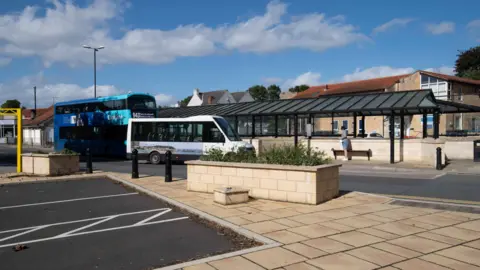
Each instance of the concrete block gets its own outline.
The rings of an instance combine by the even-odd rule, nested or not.
[[[249,198],[248,193],[249,193],[249,189],[230,187],[226,188],[218,188],[214,190],[214,200],[217,204],[218,203],[225,205],[228,205],[248,202]]]

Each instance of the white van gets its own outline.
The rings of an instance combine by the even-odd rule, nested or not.
[[[139,156],[139,160],[146,160],[154,164],[158,164],[164,161],[165,153],[169,149],[172,153],[172,160],[191,160],[200,158],[200,156],[205,154],[212,148],[216,148],[220,149],[224,152],[232,152],[236,151],[240,148],[253,151],[253,145],[242,141],[238,135],[231,127],[226,120],[221,117],[215,116],[195,116],[187,118],[133,118],[129,119],[127,135],[127,157],[130,158],[132,149],[137,149]]]

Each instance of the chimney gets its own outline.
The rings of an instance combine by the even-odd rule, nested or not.
[[[324,91],[327,91],[328,89],[328,84],[326,84],[325,87]]]
[[[193,95],[199,96],[199,89],[197,88],[196,87],[193,91]]]
[[[36,115],[36,109],[32,109],[31,111],[31,115],[30,116],[31,120],[35,119]]]
[[[211,105],[212,103],[213,105],[213,101],[214,97],[212,96],[208,96],[208,99],[207,104]]]

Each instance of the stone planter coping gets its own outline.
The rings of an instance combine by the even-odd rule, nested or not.
[[[80,156],[77,154],[67,154],[49,153],[25,153],[20,156],[37,157],[48,157],[65,156]]]
[[[223,194],[227,194],[227,195],[231,194],[248,193],[249,191],[249,189],[237,187],[227,187],[223,188],[218,188],[213,191],[216,192]]]
[[[198,165],[210,166],[225,167],[244,168],[257,169],[276,170],[289,171],[315,172],[316,172],[322,169],[334,167],[341,167],[343,164],[328,164],[316,166],[306,166],[284,165],[273,164],[245,163],[221,162],[207,161],[196,160],[192,161],[186,161],[185,164]]]

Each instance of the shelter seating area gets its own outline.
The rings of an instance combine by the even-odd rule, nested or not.
[[[404,116],[423,115],[423,127],[422,138],[427,138],[427,115],[433,115],[433,139],[439,139],[439,130],[440,114],[459,113],[471,113],[480,112],[480,107],[453,102],[437,100],[431,90],[413,90],[405,91],[324,96],[317,98],[291,99],[284,100],[266,101],[188,107],[182,108],[166,108],[159,111],[159,118],[184,117],[203,115],[216,115],[221,116],[228,120],[232,127],[243,137],[255,138],[260,137],[278,137],[287,136],[292,137],[295,145],[299,144],[299,137],[318,138],[315,131],[307,133],[308,128],[299,129],[299,122],[310,124],[317,118],[332,118],[331,135],[335,137],[333,117],[353,117],[353,138],[366,138],[365,127],[360,127],[361,132],[357,135],[357,118],[363,119],[359,123],[365,124],[364,117],[373,116],[383,116],[388,118],[389,124],[389,159],[391,164],[403,159],[396,157],[395,149],[403,150],[404,143],[397,143],[405,138],[405,129]],[[395,116],[400,116],[400,135],[398,139],[395,138]],[[371,149],[371,156],[384,156],[385,153],[374,153],[379,150]],[[352,140],[354,150],[368,150],[366,149],[356,149],[356,141]],[[337,143],[324,150],[329,151]],[[418,143],[422,143],[422,140],[414,140]],[[243,127],[247,126],[246,133]]]

